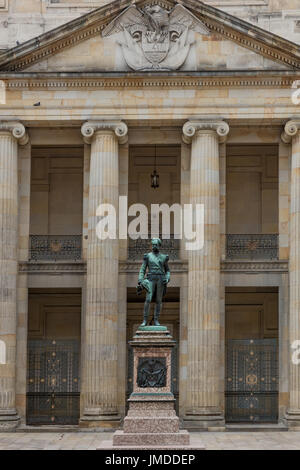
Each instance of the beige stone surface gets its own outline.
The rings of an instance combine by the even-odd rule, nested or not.
[[[15,43],[15,36],[17,30],[19,42],[23,42],[53,28],[110,2],[106,0],[60,0],[60,2],[37,0],[26,0],[26,2],[21,2],[18,0],[2,0],[0,4],[0,16],[2,21],[6,22],[0,33],[0,48],[12,47]],[[202,1],[208,5],[214,6],[229,13],[296,42],[300,43],[300,29],[296,22],[300,20],[299,0],[204,0]],[[30,20],[27,18],[30,13]]]
[[[198,33],[190,33],[190,41],[194,43],[184,64],[179,70],[186,71],[217,70],[219,69],[228,70],[232,69],[245,70],[250,68],[259,70],[270,69],[284,70],[290,68],[283,65],[265,58],[261,55],[224,38],[220,35],[204,36]],[[83,71],[88,72],[106,71],[115,72],[126,71],[130,70],[124,59],[119,42],[122,41],[122,32],[103,39],[100,35],[85,41],[75,46],[25,69],[32,72],[36,71],[77,72]]]
[[[23,77],[7,79],[7,101],[1,108],[2,119],[22,119],[29,128],[30,144],[18,151],[18,173],[11,171],[9,155],[16,157],[16,145],[10,134],[0,134],[0,160],[2,156],[5,181],[0,183],[0,213],[11,209],[13,236],[5,235],[1,275],[4,288],[10,283],[17,288],[7,301],[2,291],[0,318],[0,336],[8,345],[8,365],[0,365],[0,397],[11,410],[15,405],[24,422],[26,413],[26,367],[28,288],[83,288],[82,325],[82,370],[84,374],[81,401],[81,417],[88,417],[84,425],[98,426],[105,415],[108,423],[112,416],[124,415],[127,380],[126,354],[127,288],[136,286],[137,266],[127,262],[127,240],[111,243],[106,250],[95,238],[95,208],[102,199],[116,202],[118,195],[129,195],[130,202],[172,202],[205,201],[208,209],[206,237],[212,241],[205,249],[206,255],[189,255],[181,243],[181,260],[186,261],[190,256],[190,270],[184,265],[173,263],[171,287],[180,288],[179,414],[183,417],[187,409],[200,413],[224,409],[225,304],[224,298],[225,286],[279,287],[279,417],[283,419],[288,405],[298,413],[300,384],[297,369],[293,367],[289,378],[290,356],[290,341],[298,339],[299,283],[298,248],[299,136],[290,143],[279,142],[284,123],[299,112],[291,99],[291,83],[299,77],[299,73],[283,76],[262,72],[276,65],[263,57],[219,36],[204,37],[195,34],[196,41],[184,70],[217,71],[211,78],[183,76],[123,78],[67,77],[29,78]],[[270,233],[279,232],[279,268],[244,263],[234,271],[224,262],[230,187],[227,171],[229,145],[244,147],[278,145],[278,185],[273,167],[265,158],[253,165],[256,155],[249,157],[252,174],[256,172],[257,194],[266,202],[262,207],[261,230]],[[74,179],[69,186],[77,191],[69,219],[56,213],[59,198],[48,201],[48,191],[40,191],[30,202],[30,166],[36,147],[57,148],[82,147],[83,179],[82,208],[75,214],[81,194]],[[12,1],[0,3],[0,48],[37,35],[103,4],[102,0],[93,2],[64,0],[56,4],[37,0]],[[17,280],[17,261],[27,268],[29,227],[29,211],[35,228],[47,233],[50,225],[66,230],[72,220],[83,236],[83,268],[54,266],[31,266],[31,273],[22,271]],[[31,70],[88,72],[127,70],[114,36],[103,40],[99,35],[36,64]],[[300,12],[297,0],[258,0],[259,5],[251,5],[251,0],[206,0],[206,2],[300,43]],[[131,166],[131,148],[154,146],[178,147],[171,156],[173,163],[167,166],[164,160],[160,170],[166,184],[154,195],[148,187],[149,169],[154,161]],[[231,130],[226,144],[217,144],[214,134],[197,135],[191,147],[181,141],[182,124],[189,118],[206,118],[209,114],[229,122]],[[129,126],[129,143],[119,147],[112,132],[96,135],[91,146],[83,143],[80,128],[85,120],[123,119]],[[261,72],[248,77],[238,73],[222,77],[221,69],[231,67],[243,70],[258,68]],[[245,445],[244,438],[226,436],[224,446]],[[57,182],[54,193],[61,193],[65,179],[57,174],[58,168],[52,168]],[[268,434],[267,441],[279,446],[281,437],[271,439]],[[51,183],[52,173],[48,180],[33,183],[46,186]],[[210,445],[223,445],[216,435]],[[71,157],[68,162],[60,173],[69,172]],[[253,230],[254,225],[248,216],[248,231]],[[260,445],[257,437],[251,437],[254,446]],[[290,258],[290,277],[285,261]],[[8,150],[3,155],[4,140]],[[220,280],[220,259],[223,271]],[[273,189],[278,186],[278,197]],[[14,250],[13,259],[8,258]]]
[[[188,352],[187,375],[187,396],[185,410],[186,419],[197,420],[200,427],[202,420],[204,428],[210,420],[212,425],[223,422],[220,410],[220,386],[219,382],[220,364],[220,204],[219,171],[219,139],[217,133],[217,128],[212,129],[208,123],[202,122],[197,129],[197,123],[194,124],[195,134],[192,140],[190,172],[190,204],[204,204],[204,246],[202,250],[191,250],[189,254],[188,293],[187,342]]]
[[[290,214],[290,189],[291,179],[290,158],[290,154],[291,150],[290,146],[285,144],[282,141],[279,146],[279,214],[278,212],[279,220],[278,230],[279,234],[279,259],[289,259],[289,224]]]
[[[300,450],[300,432],[222,432],[194,433],[191,433],[191,443],[201,440],[207,450],[245,450]],[[103,433],[85,433],[71,432],[67,433],[59,432],[37,432],[29,433],[20,432],[16,433],[6,433],[0,434],[0,450],[95,450],[102,443],[112,438],[112,434],[107,432]]]
[[[17,251],[18,247],[18,145],[17,141],[13,135],[14,126],[5,130],[7,123],[1,123],[2,129],[0,132],[0,198],[1,254],[0,265],[1,279],[0,302],[0,339],[4,342],[6,350],[6,359],[5,364],[0,364],[0,428],[8,428],[17,424],[15,378],[16,380],[16,344],[17,322],[17,265],[18,255]]]
[[[299,133],[300,122],[296,125],[298,130],[292,138],[291,161],[291,191],[290,214],[290,269],[289,273],[290,297],[290,310],[289,333],[291,355],[295,348],[293,344],[295,341],[299,341],[300,334],[299,327],[300,295],[300,261],[299,257],[300,243],[300,208],[299,204],[300,200],[300,131]],[[293,426],[295,421],[298,424],[300,416],[300,381],[299,366],[292,361],[290,363],[290,397],[287,418],[289,423]]]
[[[110,239],[102,240],[97,236],[96,229],[98,220],[96,215],[99,204],[112,204],[117,210],[119,193],[119,161],[118,140],[113,128],[101,122],[91,142],[88,219],[87,274],[86,312],[84,337],[85,345],[85,354],[83,360],[83,384],[81,392],[81,398],[84,404],[81,422],[83,426],[96,425],[97,423],[92,424],[93,420],[101,422],[101,418],[115,420],[118,414],[118,346],[118,272],[119,254],[118,239]]]
[[[17,283],[17,340],[16,363],[16,407],[21,418],[23,423],[26,417],[27,365],[27,341],[28,301],[28,282],[27,274],[18,276]],[[30,218],[31,156],[31,146],[30,142],[24,147],[19,147],[18,158],[19,203],[19,214],[18,221],[19,225],[18,232],[19,230],[18,238],[19,242],[18,257],[19,261],[28,261],[29,257],[29,240]]]
[[[17,112],[21,119],[54,127],[58,122],[63,122],[65,127],[71,121],[78,126],[77,139],[80,139],[79,125],[87,118],[96,119],[100,115],[108,119],[116,114],[127,120],[127,124],[147,127],[154,119],[159,127],[179,126],[191,116],[204,117],[216,113],[235,124],[249,125],[249,118],[256,127],[262,119],[267,127],[264,138],[262,130],[258,133],[265,142],[270,138],[272,122],[275,126],[274,118],[282,124],[296,113],[296,109],[291,99],[291,88],[293,80],[298,79],[296,74],[285,84],[280,78],[273,83],[262,78],[259,83],[245,84],[243,78],[239,77],[233,80],[217,81],[210,79],[204,87],[203,81],[189,81],[171,82],[167,79],[140,82],[128,80],[124,81],[121,90],[118,84],[104,80],[96,81],[95,87],[84,79],[74,82],[67,80],[61,90],[61,85],[55,81],[31,81],[28,89],[28,79],[23,80],[15,87],[8,85],[6,106],[1,106],[2,115],[13,120]],[[32,107],[37,100],[37,96],[43,105],[39,107]],[[279,139],[281,128],[279,124],[277,133]],[[241,135],[245,135],[247,129],[243,129]],[[64,132],[58,132],[61,140]],[[251,129],[247,133],[254,137]]]

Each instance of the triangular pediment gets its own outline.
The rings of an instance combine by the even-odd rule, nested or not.
[[[117,0],[42,35],[5,52],[0,55],[0,71],[53,72],[151,72],[156,73],[160,71],[253,70],[300,70],[300,47],[293,43],[215,8],[196,0],[182,0],[178,2],[171,0],[143,0],[135,2],[124,0]]]

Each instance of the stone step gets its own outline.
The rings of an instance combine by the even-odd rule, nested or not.
[[[176,451],[186,450],[187,451],[194,451],[207,450],[201,440],[197,440],[199,441],[195,441],[189,445],[155,445],[149,446],[145,445],[139,446],[135,445],[131,446],[126,446],[126,450],[144,450],[148,451],[152,450],[157,451],[154,453],[158,453],[158,451],[166,452],[171,450]],[[114,446],[111,441],[102,441],[95,450],[110,451],[124,450],[124,446]]]
[[[279,432],[288,431],[288,427],[282,424],[278,424],[258,423],[252,423],[248,424],[243,423],[239,424],[226,424],[226,431],[229,432]]]
[[[161,418],[166,417],[170,418],[177,417],[175,410],[150,410],[144,409],[146,410],[136,409],[131,409],[133,410],[129,410],[127,416],[130,417],[134,417]]]
[[[141,417],[137,416],[135,417],[131,417],[127,416],[124,420],[124,432],[127,433],[175,433],[179,432],[179,417],[163,417],[159,416],[151,417]]]
[[[153,396],[148,399],[144,399],[144,396],[142,400],[143,401],[131,400],[129,397],[129,412],[133,411],[154,412],[158,411],[161,412],[167,411],[168,412],[174,411],[174,406],[175,400],[173,399],[166,401],[165,400],[157,401],[159,400],[153,401]]]
[[[124,431],[116,431],[113,436],[113,446],[159,446],[166,446],[164,445],[173,446],[182,446],[190,446],[190,436],[188,432],[183,430],[176,433],[124,433]]]

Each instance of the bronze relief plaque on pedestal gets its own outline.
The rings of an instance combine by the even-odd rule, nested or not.
[[[152,357],[146,358],[140,357],[138,362],[137,379],[137,386],[142,388],[153,387],[157,388],[166,386],[166,374],[167,376],[166,357]]]

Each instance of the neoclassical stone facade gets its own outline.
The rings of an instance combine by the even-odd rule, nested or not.
[[[170,254],[171,281],[161,318],[177,341],[172,358],[172,384],[178,416],[187,429],[222,429],[231,423],[269,423],[294,430],[300,427],[300,395],[299,366],[291,360],[299,337],[299,277],[300,117],[297,91],[300,78],[300,30],[295,22],[289,36],[275,35],[276,2],[261,0],[261,11],[248,0],[238,18],[236,2],[220,2],[142,0],[134,3],[124,0],[87,8],[82,0],[73,18],[71,1],[49,2],[44,17],[46,32],[34,38],[24,35],[16,45],[1,38],[0,75],[4,97],[0,105],[0,217],[1,221],[0,356],[0,430],[23,429],[44,424],[77,426],[85,430],[121,428],[127,407],[126,400],[132,389],[132,356],[128,343],[142,318],[142,304],[135,291],[141,258],[149,248],[147,240],[115,239],[100,240],[96,234],[99,204],[112,204],[118,211],[120,196],[127,196],[128,207],[134,204],[204,204],[204,249],[188,252],[183,238],[163,241],[163,249]],[[151,189],[151,174],[155,167],[160,175],[160,188]],[[25,11],[14,20],[24,22],[27,14],[38,20],[37,12]],[[61,26],[49,13],[61,9]],[[0,11],[17,7],[14,2],[0,4]],[[272,27],[265,27],[266,14]],[[292,13],[300,17],[295,4]]]

